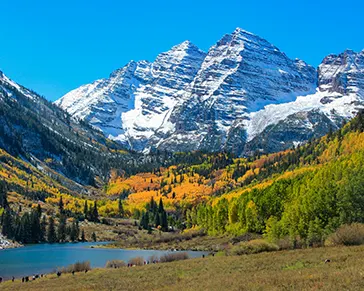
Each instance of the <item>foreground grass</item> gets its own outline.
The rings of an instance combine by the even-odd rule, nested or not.
[[[364,245],[355,247],[335,247],[275,252],[240,256],[219,256],[203,258],[130,268],[110,269],[96,269],[87,273],[65,274],[58,278],[53,275],[29,283],[13,282],[7,282],[0,286],[1,290],[364,290]],[[331,263],[325,263],[325,259],[330,259]]]

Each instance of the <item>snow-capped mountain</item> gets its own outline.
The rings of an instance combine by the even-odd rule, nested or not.
[[[347,51],[339,55],[331,55],[325,58],[317,70],[300,59],[292,60],[272,44],[256,35],[238,28],[231,34],[227,34],[205,53],[187,41],[158,56],[153,63],[145,61],[131,62],[124,67],[112,73],[109,78],[99,80],[71,91],[55,103],[74,116],[87,121],[104,132],[109,137],[119,141],[132,149],[143,151],[158,149],[176,151],[185,151],[199,149],[212,151],[227,150],[240,154],[247,154],[255,150],[274,151],[290,147],[316,136],[324,135],[330,128],[336,129],[344,119],[351,118],[357,109],[361,107],[364,99],[364,52],[358,53]]]
[[[152,64],[146,61],[136,62],[131,62],[124,67],[112,73],[108,79],[101,79],[72,91],[55,103],[60,106],[76,117],[86,120],[103,131],[108,137],[118,140],[134,149],[143,150],[148,140],[170,115],[171,111],[180,100],[182,94],[186,92],[188,86],[192,81],[205,57],[205,53],[188,41],[173,47],[170,51],[160,54]]]

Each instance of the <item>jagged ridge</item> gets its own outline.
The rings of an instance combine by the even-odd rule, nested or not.
[[[264,39],[238,28],[233,33],[226,35],[205,53],[188,41],[174,47],[170,51],[160,54],[152,64],[146,61],[130,63],[111,74],[109,78],[96,81],[72,91],[55,102],[74,116],[86,120],[104,132],[107,136],[120,142],[132,149],[143,151],[158,149],[176,151],[185,151],[199,149],[212,151],[227,150],[244,155],[258,150],[271,152],[284,149],[303,142],[312,137],[324,135],[330,128],[336,129],[345,119],[351,118],[363,102],[364,75],[363,52],[357,53],[348,50],[339,55],[331,55],[325,58],[317,70],[300,59],[291,60],[284,53]]]

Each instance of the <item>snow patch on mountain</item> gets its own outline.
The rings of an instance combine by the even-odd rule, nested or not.
[[[27,89],[21,86],[9,78],[1,71],[0,72],[0,86],[6,93],[7,91],[8,96],[13,96],[13,92],[2,86],[1,87],[1,83],[2,83],[6,84],[7,88],[9,86],[14,88],[22,94],[28,98],[32,100],[36,100],[37,96],[37,95],[31,92]]]
[[[323,103],[324,98],[328,97],[328,93],[318,91],[314,94],[303,96],[299,96],[295,101],[283,104],[273,104],[265,106],[265,108],[259,111],[251,113],[248,120],[244,122],[247,130],[247,141],[251,140],[262,132],[268,125],[276,124],[285,119],[289,116],[296,113],[315,110],[319,110],[327,115],[330,119],[335,120],[336,115],[342,117],[348,120],[354,116],[358,109],[363,107],[357,103],[361,101],[356,94],[343,95],[339,93],[335,92],[329,95],[331,100],[329,103]]]

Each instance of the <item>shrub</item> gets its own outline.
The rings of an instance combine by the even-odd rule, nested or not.
[[[293,245],[291,239],[289,237],[285,237],[280,239],[279,239],[274,242],[278,245],[278,246],[280,250],[286,250],[293,249]]]
[[[180,252],[176,253],[174,253],[166,254],[160,257],[160,262],[169,262],[181,260],[185,260],[189,258],[188,254],[185,252],[178,253]]]
[[[149,260],[150,263],[157,262],[159,261],[159,257],[155,255],[151,255],[153,256],[150,256],[148,260]]]
[[[261,238],[261,235],[253,233],[245,232],[247,233],[242,234],[238,236],[233,237],[231,240],[232,243],[235,244],[239,243],[240,242],[245,242]]]
[[[106,265],[104,266],[107,268],[116,268],[125,267],[126,265],[126,263],[122,260],[110,260],[112,261],[107,261]]]
[[[59,271],[63,273],[70,273],[74,271],[75,272],[81,272],[87,270],[91,270],[90,262],[88,261],[84,261],[82,262],[77,262],[66,267],[58,268],[58,272]]]
[[[165,243],[177,241],[188,241],[196,237],[206,236],[206,232],[202,229],[199,230],[192,230],[186,231],[182,233],[169,233],[165,234],[160,237],[156,239],[156,243]]]
[[[253,254],[263,252],[268,252],[275,251],[279,250],[279,248],[276,244],[270,243],[266,241],[261,239],[256,239],[258,240],[254,240],[246,242],[242,242],[232,247],[231,249],[227,250],[227,254],[230,255],[236,255]]]
[[[335,232],[328,237],[324,245],[331,246],[343,245],[347,246],[354,245],[359,245],[364,244],[364,224],[356,223],[352,223],[354,224],[348,224],[340,226]]]
[[[135,257],[137,258],[133,258],[128,261],[129,264],[137,266],[141,266],[144,265],[144,259],[141,257]]]

